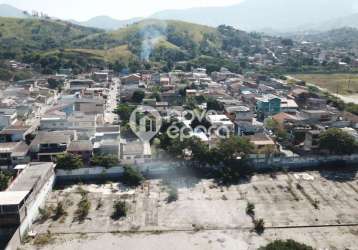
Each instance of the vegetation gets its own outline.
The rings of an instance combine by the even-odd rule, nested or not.
[[[134,92],[131,99],[134,103],[140,104],[144,98],[145,96],[145,92],[141,90],[138,90],[134,91]]]
[[[308,83],[314,84],[318,86],[327,90],[332,93],[337,93],[342,95],[353,94],[358,93],[358,74],[298,74],[293,76],[298,79],[303,80]]]
[[[167,202],[170,203],[174,202],[178,200],[178,191],[176,187],[170,186],[168,192]]]
[[[2,191],[6,190],[9,184],[11,177],[12,176],[8,173],[3,171],[0,171],[0,191]]]
[[[59,202],[58,202],[56,207],[54,211],[54,213],[53,220],[57,220],[61,218],[62,217],[67,215],[67,213],[64,207],[64,203],[61,201]]]
[[[249,169],[247,162],[248,155],[254,152],[254,146],[250,143],[248,139],[240,137],[232,136],[226,139],[221,140],[216,147],[211,149],[197,138],[191,138],[187,139],[173,138],[169,137],[166,132],[158,136],[160,143],[160,148],[166,151],[169,155],[175,159],[190,159],[194,168],[201,170],[205,167],[211,166],[211,171],[212,177],[216,179],[221,184],[225,185],[234,183],[238,181],[241,175],[248,173]],[[164,124],[162,129],[167,127],[171,125],[168,124]],[[178,124],[178,125],[180,129],[180,124]]]
[[[253,53],[257,51],[253,48],[260,43],[261,38],[257,35],[240,31],[228,26],[221,26],[217,29],[201,25],[178,21],[144,20],[115,31],[105,32],[101,30],[79,26],[63,21],[46,19],[30,19],[0,18],[0,59],[18,59],[30,63],[34,63],[35,68],[39,68],[44,73],[53,73],[61,67],[71,67],[76,74],[85,71],[88,67],[95,66],[105,68],[108,64],[111,69],[118,71],[129,68],[131,72],[143,69],[157,68],[163,71],[171,70],[177,61],[187,61],[186,69],[192,66],[206,66],[209,73],[219,69],[223,66],[234,72],[239,72],[241,64],[234,63],[231,58],[225,57],[225,52],[237,54],[240,48],[247,53]],[[143,50],[143,45],[151,46],[148,50]],[[9,74],[4,73],[5,78]]]
[[[83,195],[81,200],[78,204],[78,207],[75,213],[77,218],[80,222],[85,220],[87,217],[89,213],[90,207],[91,209],[91,204],[90,200],[89,200],[87,195]]]
[[[133,187],[140,185],[144,178],[140,172],[131,166],[124,166],[124,170],[121,180],[122,178],[122,182],[127,185]]]
[[[114,211],[111,217],[114,220],[119,220],[119,219],[127,216],[127,206],[125,201],[116,201],[113,206]]]
[[[118,163],[118,158],[114,156],[110,155],[94,155],[91,159],[91,165],[94,166],[99,166],[107,168],[113,167],[117,165]]]
[[[55,240],[51,232],[49,231],[46,232],[48,233],[38,235],[34,240],[34,245],[41,246],[47,245],[52,243]]]
[[[250,216],[250,217],[254,217],[255,215],[255,206],[254,204],[249,202],[247,205],[246,210],[246,214]]]
[[[71,154],[64,154],[66,155],[58,156],[57,163],[57,167],[58,169],[69,170],[78,169],[83,167],[83,162],[81,158],[81,157]]]
[[[265,228],[265,223],[263,219],[260,219],[256,220],[256,219],[252,222],[254,222],[254,229],[256,233],[260,235],[261,234],[264,232]]]
[[[297,242],[293,240],[288,240],[284,241],[280,240],[277,240],[263,247],[259,248],[259,250],[314,250],[313,248],[307,245],[300,243]]]
[[[353,136],[352,136],[346,132],[340,129],[334,128],[330,128],[324,132],[320,135],[319,148],[322,150],[326,150],[331,154],[336,154],[340,155],[351,154],[357,151],[357,144]]]
[[[39,208],[39,216],[40,214],[39,219],[42,223],[43,222],[50,218],[51,216],[51,214],[52,212],[50,207],[45,206],[44,208]]]
[[[127,125],[130,119],[131,114],[135,108],[126,104],[120,104],[120,106],[119,104],[114,112],[119,115],[122,123],[122,125]]]

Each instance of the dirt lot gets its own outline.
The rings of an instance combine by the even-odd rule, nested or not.
[[[217,186],[210,180],[197,180],[193,178],[176,178],[170,181],[170,185],[178,187],[178,201],[167,203],[168,191],[168,181],[151,180],[135,190],[125,188],[116,184],[72,186],[60,191],[54,191],[48,201],[48,206],[55,206],[60,201],[64,202],[67,215],[55,221],[51,218],[35,225],[33,231],[42,237],[50,231],[50,235],[43,245],[36,245],[33,239],[20,248],[25,250],[40,249],[73,250],[106,249],[153,249],[158,250],[163,249],[255,249],[275,239],[294,239],[321,249],[343,249],[358,250],[358,187],[357,174],[351,172],[339,175],[328,172],[312,172],[307,174],[283,173],[275,176],[263,175],[256,175],[248,182],[227,188]],[[75,212],[83,190],[89,191],[87,195],[92,204],[87,218],[82,222],[76,220]],[[266,230],[261,236],[252,231],[253,225],[251,218],[246,214],[247,202],[255,204],[255,218],[264,218]],[[116,221],[112,220],[113,206],[115,200],[125,200],[130,208],[127,218]]]

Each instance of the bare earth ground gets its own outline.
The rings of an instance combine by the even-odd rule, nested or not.
[[[231,249],[235,250],[256,249],[275,239],[293,239],[320,249],[343,249],[358,250],[358,179],[355,171],[339,175],[328,172],[310,172],[309,174],[283,173],[276,176],[256,175],[249,182],[227,188],[218,187],[209,180],[197,180],[193,178],[177,178],[169,181],[179,189],[179,197],[177,201],[167,204],[166,199],[168,195],[167,187],[159,180],[150,180],[140,188],[128,190],[115,184],[99,185],[83,185],[82,188],[89,191],[88,195],[91,201],[91,209],[87,219],[83,222],[74,221],[74,213],[81,196],[76,185],[60,191],[54,191],[48,201],[48,205],[54,205],[59,201],[65,201],[67,216],[56,221],[50,219],[34,226],[33,231],[41,235],[49,230],[54,240],[43,246],[34,245],[34,239],[22,246],[24,250],[42,249],[47,250],[100,250],[123,249],[127,250],[208,249]],[[252,221],[245,211],[248,200],[256,205],[256,218],[264,218],[266,229],[263,235],[258,235],[252,231]],[[131,207],[127,218],[117,221],[110,219],[113,210],[113,201],[124,198]],[[104,205],[97,209],[99,198]]]

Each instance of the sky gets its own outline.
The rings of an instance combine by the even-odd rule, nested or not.
[[[146,17],[160,10],[173,9],[182,9],[196,7],[219,6],[225,6],[235,4],[244,0],[99,0],[20,0],[0,0],[0,3],[6,3],[20,9],[30,11],[35,10],[43,12],[51,16],[63,19],[74,19],[79,21],[83,21],[95,16],[106,15],[119,19],[126,19],[136,17]]]

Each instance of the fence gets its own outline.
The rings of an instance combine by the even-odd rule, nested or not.
[[[262,158],[252,158],[250,159],[253,170],[260,171],[267,171],[280,169],[293,170],[302,170],[313,169],[324,166],[331,166],[335,164],[358,165],[358,155],[339,156],[333,155],[335,156],[318,156],[296,157],[284,157]],[[83,168],[74,170],[56,170],[56,179],[59,181],[79,181],[77,180],[86,181],[103,179],[101,180],[115,179],[120,177],[123,172],[123,166],[118,166],[107,169],[102,167]],[[178,173],[178,171],[188,171],[181,166],[188,165],[183,162],[166,162],[159,161],[141,165],[135,167],[146,176],[169,176]]]
[[[251,163],[256,170],[272,170],[278,168],[276,167],[283,168],[289,170],[297,170],[311,168],[321,167],[327,165],[338,164],[342,164],[351,165],[358,164],[358,154],[350,155],[340,156],[336,155],[326,156],[321,156],[287,157],[262,158],[255,159],[251,159]]]

